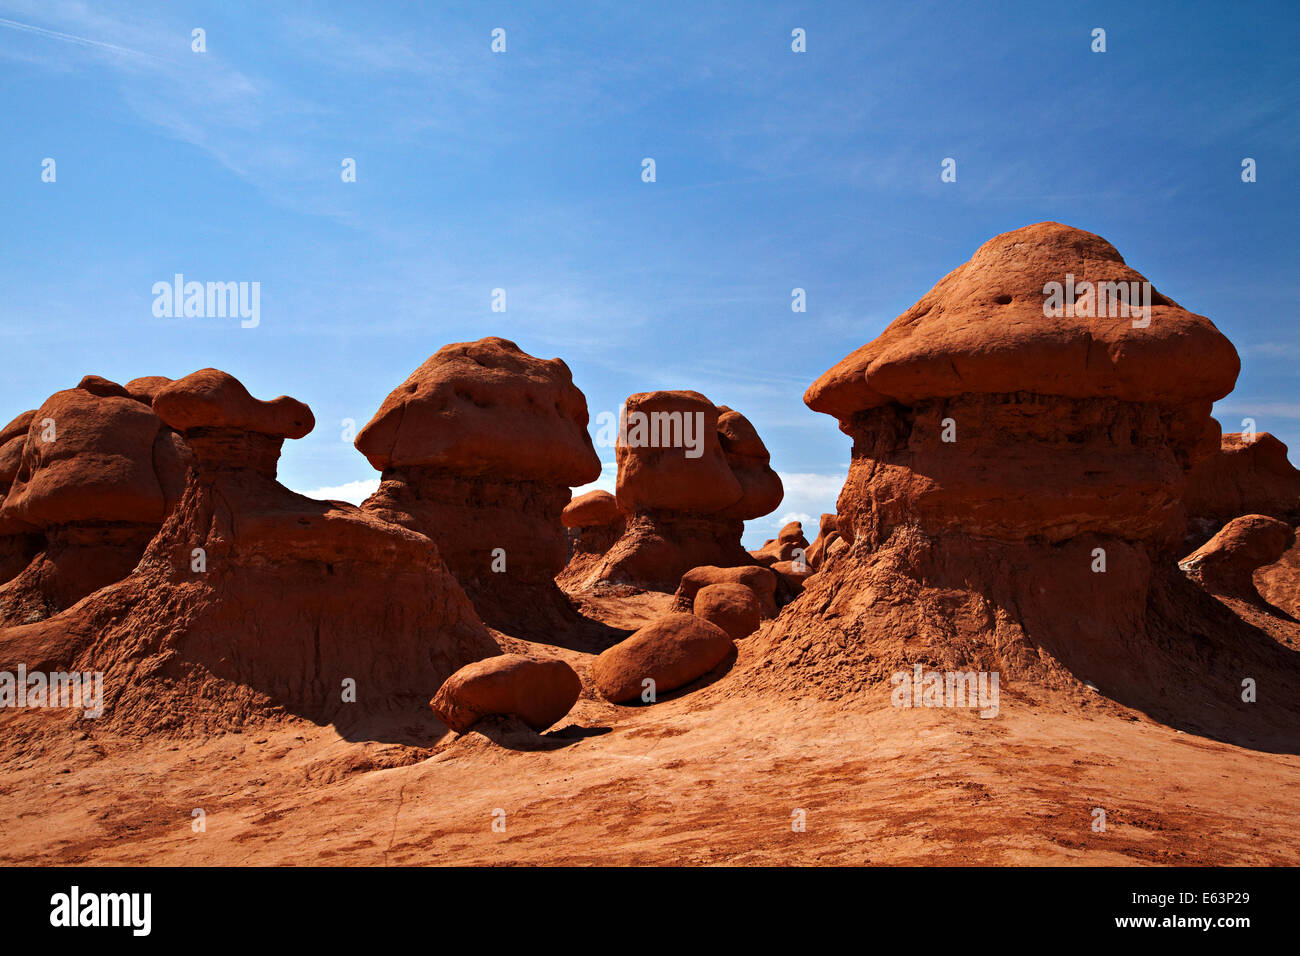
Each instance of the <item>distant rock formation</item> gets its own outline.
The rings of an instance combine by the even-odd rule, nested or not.
[[[1300,471],[1289,463],[1286,445],[1269,433],[1263,432],[1249,436],[1238,433],[1223,434],[1218,454],[1208,456],[1196,463],[1188,477],[1184,500],[1193,535],[1202,540],[1213,534],[1234,518],[1250,514],[1267,515],[1294,525],[1300,522]]]
[[[735,566],[755,563],[740,543],[745,520],[761,517],[778,507],[784,494],[780,478],[770,467],[769,454],[751,423],[741,414],[725,406],[716,406],[703,395],[693,391],[660,391],[631,395],[625,404],[624,420],[616,452],[618,464],[616,502],[623,519],[623,532],[598,562],[584,556],[581,567],[565,572],[566,585],[579,588],[604,582],[672,592],[689,569],[702,565]]]

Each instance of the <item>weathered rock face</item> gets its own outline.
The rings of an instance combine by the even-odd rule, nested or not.
[[[489,623],[510,631],[547,627],[549,617],[569,607],[553,582],[568,560],[568,548],[560,517],[570,498],[570,487],[589,483],[599,476],[600,464],[586,429],[588,414],[585,400],[562,359],[536,359],[505,339],[490,337],[476,342],[447,345],[429,359],[386,399],[377,413],[357,436],[356,446],[383,475],[379,490],[362,505],[365,511],[428,535],[436,541],[445,561]]]
[[[1253,436],[1232,433],[1223,435],[1218,454],[1208,456],[1197,463],[1188,477],[1184,500],[1193,535],[1203,540],[1235,517],[1250,514],[1266,515],[1294,524],[1300,523],[1300,471],[1289,463],[1287,446],[1269,433],[1258,433]]]
[[[990,240],[874,340],[825,373],[804,396],[810,408],[835,416],[854,443],[849,474],[839,499],[836,528],[849,545],[804,585],[804,595],[781,614],[782,628],[765,628],[746,645],[767,643],[747,678],[834,697],[879,689],[879,682],[917,662],[947,670],[997,670],[1005,680],[1091,681],[1114,698],[1174,710],[1170,679],[1221,651],[1214,680],[1222,696],[1200,708],[1203,715],[1238,701],[1227,659],[1276,658],[1266,641],[1224,635],[1185,609],[1196,604],[1213,620],[1219,612],[1173,568],[1186,523],[1181,500],[1187,472],[1219,444],[1210,404],[1231,390],[1239,365],[1233,346],[1208,322],[1152,290],[1149,323],[1138,316],[1045,316],[1048,283],[1142,281],[1105,239],[1055,223],[1041,223]]]
[[[502,654],[467,665],[449,677],[429,703],[436,716],[455,731],[463,733],[486,716],[515,716],[540,733],[563,718],[575,704],[582,690],[581,679],[569,665],[559,659],[538,659],[516,654]]]
[[[75,388],[53,394],[36,412],[26,413],[7,426],[0,442],[0,482],[8,486],[0,510],[0,562],[7,582],[0,590],[0,625],[40,620],[74,604],[84,596],[131,573],[167,513],[175,506],[183,487],[189,452],[183,441],[153,413],[148,403],[132,396],[123,387],[98,376],[88,376]]]
[[[310,409],[290,398],[256,401],[235,378],[211,368],[160,387],[152,399],[158,416],[181,432],[195,456],[181,499],[149,545],[135,572],[52,620],[6,631],[3,657],[28,664],[105,671],[108,718],[115,725],[138,730],[188,732],[234,726],[279,708],[325,720],[396,708],[422,713],[430,692],[459,667],[499,651],[427,537],[342,503],[316,501],[289,491],[276,481],[276,465],[284,438],[305,435],[314,424]]]
[[[622,534],[598,562],[585,561],[582,574],[565,572],[567,585],[586,588],[602,581],[655,590],[673,591],[685,572],[700,565],[734,566],[754,563],[740,543],[745,521],[768,513],[779,505],[783,495],[780,478],[770,467],[768,453],[749,420],[731,408],[714,406],[706,397],[694,391],[661,391],[631,395],[625,405],[624,420],[616,453],[618,463],[617,506],[625,516]]]

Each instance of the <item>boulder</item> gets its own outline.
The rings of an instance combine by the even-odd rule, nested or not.
[[[1245,515],[1232,519],[1208,542],[1179,562],[1179,568],[1212,593],[1258,603],[1263,601],[1252,580],[1256,570],[1279,561],[1295,542],[1295,534],[1291,526],[1283,521],[1263,515]]]
[[[734,567],[703,566],[692,569],[683,575],[674,596],[674,610],[686,613],[693,612],[695,597],[701,589],[710,585],[734,583],[744,585],[752,591],[758,600],[761,616],[765,618],[775,617],[777,613],[776,595],[777,577],[771,570],[757,565],[746,565]]]
[[[679,688],[712,671],[735,649],[733,639],[718,626],[692,614],[671,613],[640,629],[626,639],[601,653],[593,665],[594,686],[602,696],[615,703],[623,703],[641,699],[646,688],[642,681],[652,680],[655,695]]]
[[[464,733],[482,718],[493,715],[518,717],[539,733],[562,719],[575,704],[582,690],[581,680],[569,665],[559,659],[538,659],[515,654],[502,654],[469,664],[452,674],[443,684],[429,703],[436,715],[453,730]]]
[[[762,609],[758,597],[750,588],[738,583],[720,583],[706,586],[700,589],[694,598],[693,614],[718,626],[734,640],[740,640],[757,630],[762,620]]]

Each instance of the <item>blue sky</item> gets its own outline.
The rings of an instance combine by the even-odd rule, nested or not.
[[[1164,293],[1216,322],[1243,355],[1237,391],[1215,409],[1228,431],[1246,417],[1300,448],[1296,283],[1300,202],[1300,61],[1295,4],[535,3],[252,4],[0,2],[0,350],[0,420],[93,373],[117,380],[222,367],[263,398],[287,393],[312,405],[316,432],[285,447],[280,478],[294,489],[354,495],[378,476],[344,438],[345,418],[364,425],[387,393],[442,344],[501,334],[539,357],[563,356],[595,415],[640,390],[693,387],[755,422],[788,486],[782,509],[746,529],[755,547],[789,517],[831,511],[849,460],[849,440],[800,401],[807,384],[846,353],[866,342],[993,234],[1054,218],[1102,234]],[[152,286],[180,271],[189,279],[261,283],[261,324],[251,330],[228,318],[154,318]],[[942,158],[957,159],[957,183],[940,182]],[[806,289],[807,313],[790,312],[792,288]],[[1258,182],[1241,182],[1242,158],[1257,160]],[[341,182],[342,158],[356,158],[357,182]],[[807,53],[791,52],[791,29],[806,30]],[[506,289],[507,312],[490,311],[492,289]],[[641,182],[642,158],[655,158],[657,182]],[[506,29],[506,53],[491,52],[491,30]],[[1091,52],[1093,28],[1106,29],[1107,52]],[[191,52],[192,29],[205,29],[207,53]],[[43,158],[56,159],[56,182],[41,182]]]

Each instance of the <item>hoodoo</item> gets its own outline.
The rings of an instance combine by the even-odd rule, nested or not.
[[[575,487],[598,479],[601,467],[587,430],[588,412],[585,398],[562,359],[537,359],[506,339],[491,337],[443,347],[387,397],[375,415],[357,436],[355,445],[382,475],[381,488],[362,505],[367,512],[434,538],[447,564],[489,625],[514,633],[551,629],[569,613],[569,604],[554,582],[569,556],[561,515]]]
[[[727,406],[716,406],[703,395],[693,391],[660,391],[630,395],[625,405],[625,421],[661,425],[641,432],[625,426],[616,451],[618,466],[616,502],[623,521],[622,533],[598,562],[582,556],[584,576],[580,581],[573,566],[566,573],[565,582],[579,587],[605,582],[673,592],[686,572],[703,565],[730,567],[756,563],[740,544],[745,520],[761,517],[778,508],[784,493],[780,478],[770,466],[768,452],[750,421]]]
[[[1188,471],[1220,446],[1210,404],[1230,391],[1240,366],[1234,348],[1211,322],[1152,290],[1149,322],[1118,316],[1046,315],[1044,288],[1069,276],[1094,283],[1146,281],[1101,237],[1056,223],[1041,223],[992,238],[872,341],[823,374],[804,398],[812,409],[834,416],[853,441],[851,467],[838,503],[836,527],[849,546],[806,582],[804,595],[747,643],[759,672],[745,677],[829,697],[878,690],[891,674],[919,663],[939,669],[1000,671],[1004,683],[1089,681],[1119,700],[1219,726],[1240,703],[1235,689],[1243,666],[1292,668],[1275,645],[1243,625],[1226,634],[1203,591],[1191,585],[1175,567],[1187,523],[1182,500]],[[1176,689],[1192,673],[1215,687],[1209,704],[1183,708]]]
[[[308,434],[315,422],[308,406],[285,396],[266,403],[253,398],[236,378],[215,369],[205,369],[156,389],[152,404],[159,418],[182,434],[194,457],[180,498],[133,573],[56,617],[6,631],[0,670],[20,662],[31,668],[104,671],[107,722],[133,732],[170,731],[186,733],[239,726],[264,714],[285,710],[322,720],[397,709],[422,714],[430,692],[459,667],[500,652],[427,537],[342,503],[317,501],[289,491],[275,479],[282,442]]]
[[[149,401],[104,378],[86,375],[77,387],[55,393],[36,410],[19,416],[0,433],[0,488],[7,488],[0,510],[0,569],[6,582],[0,589],[0,625],[38,621],[65,609],[96,590],[129,574],[181,494],[190,453],[177,434],[152,412]]]

